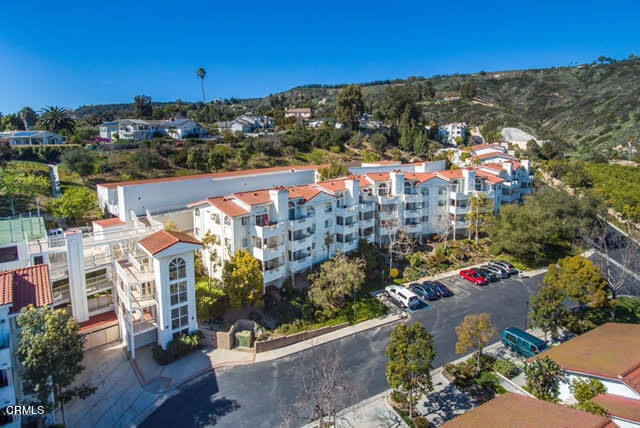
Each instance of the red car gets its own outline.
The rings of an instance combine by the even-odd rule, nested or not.
[[[472,269],[468,269],[466,270],[462,270],[460,271],[460,275],[462,278],[479,286],[483,286],[487,284],[487,280],[479,274],[479,273]]]

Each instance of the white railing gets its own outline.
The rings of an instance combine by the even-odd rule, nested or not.
[[[285,269],[284,265],[281,265],[277,267],[272,269],[266,270],[263,273],[263,279],[265,283],[267,283],[283,277],[284,275],[285,277]]]

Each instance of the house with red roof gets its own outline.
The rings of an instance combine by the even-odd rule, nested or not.
[[[562,368],[566,376],[566,381],[561,384],[560,399],[568,403],[574,400],[570,384],[576,379],[597,379],[606,387],[606,393],[597,396],[592,400],[603,407],[615,423],[622,427],[640,427],[640,324],[615,323],[611,322],[602,325],[540,354],[537,358],[548,356]]]
[[[21,426],[21,415],[10,415],[5,412],[6,407],[23,403],[23,387],[17,358],[15,354],[19,341],[18,333],[19,329],[16,319],[21,310],[31,305],[37,308],[53,304],[52,292],[49,275],[49,269],[47,264],[40,264],[11,270],[0,271],[0,425],[7,426]]]

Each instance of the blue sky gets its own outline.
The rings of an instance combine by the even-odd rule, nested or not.
[[[147,4],[114,0],[107,3],[79,1],[41,2],[8,1],[2,3],[0,31],[0,112],[13,112],[28,104],[37,109],[50,104],[73,108],[86,104],[130,102],[136,94],[150,95],[155,101],[201,100],[200,84],[195,74],[197,67],[205,67],[209,74],[205,82],[207,98],[265,96],[300,84],[356,82],[400,77],[553,66],[589,62],[601,55],[621,58],[640,53],[640,35],[638,31],[639,1],[453,1],[394,2],[373,0],[366,2],[283,2],[154,1]]]

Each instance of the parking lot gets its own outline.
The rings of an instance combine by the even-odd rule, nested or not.
[[[474,297],[489,297],[492,293],[501,294],[507,290],[497,291],[501,289],[516,287],[527,289],[529,294],[533,294],[542,278],[541,276],[531,278],[524,276],[514,275],[509,278],[504,279],[494,282],[490,282],[486,285],[482,286],[477,286],[456,274],[436,280],[445,285],[454,295],[429,301],[419,296],[423,304],[418,308],[409,310],[401,306],[392,299],[384,297],[384,301],[389,302],[396,307],[411,314],[427,309],[431,309],[439,305],[445,305],[469,299],[473,301]],[[415,281],[402,285],[408,287],[413,284],[422,285],[425,281],[432,282],[429,278],[423,280]]]

